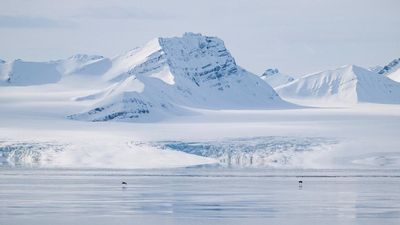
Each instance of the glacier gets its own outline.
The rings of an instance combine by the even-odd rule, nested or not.
[[[176,141],[164,141],[152,143],[153,146],[163,149],[170,150],[180,151],[196,155],[218,159],[219,164],[223,166],[234,167],[263,167],[294,168],[298,167],[305,168],[310,165],[303,161],[312,154],[316,154],[321,151],[328,151],[336,147],[339,142],[338,140],[318,137],[298,137],[276,136],[271,136],[267,137],[261,137],[239,138],[200,142]]]
[[[106,146],[95,148],[100,145],[81,143],[79,147],[72,143],[64,142],[10,141],[0,141],[0,165],[16,167],[42,167],[97,168],[136,168],[169,167],[169,164],[163,164],[159,157],[174,157],[175,166],[185,166],[207,164],[229,167],[252,167],[256,168],[263,167],[292,168],[313,168],[310,155],[331,151],[340,141],[331,138],[270,136],[271,137],[262,137],[240,138],[206,141],[168,141],[146,142],[130,141],[125,144],[118,144],[111,148]],[[156,159],[160,163],[155,165],[148,162]],[[144,159],[143,156],[152,157],[151,159]],[[143,160],[142,164],[138,160]],[[184,160],[179,164],[179,160]]]

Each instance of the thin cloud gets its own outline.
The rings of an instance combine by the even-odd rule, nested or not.
[[[41,17],[33,17],[20,15],[16,16],[4,15],[0,15],[0,28],[13,28],[17,29],[22,28],[69,28],[74,26],[75,24],[69,21],[64,21],[47,18]]]

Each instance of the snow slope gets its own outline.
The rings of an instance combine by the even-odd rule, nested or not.
[[[387,77],[388,77],[393,80],[397,82],[400,82],[400,67],[398,68],[394,71],[388,74]]]
[[[284,99],[301,100],[314,100],[322,102],[326,104],[332,103],[349,104],[354,104],[360,102],[385,103],[400,103],[400,84],[386,77],[357,66],[349,65],[335,69],[316,73],[304,76],[286,85],[280,87],[276,90]]]
[[[262,79],[268,83],[268,84],[274,88],[288,83],[294,80],[294,78],[285,74],[279,73],[281,72],[277,69],[268,69],[259,77]]]
[[[269,108],[290,107],[291,105],[282,100],[272,88],[258,77],[239,67],[220,39],[186,32],[183,37],[163,38],[154,39],[143,47],[135,49],[116,57],[112,61],[112,67],[103,75],[103,80],[113,84],[107,89],[79,99],[90,99],[96,102],[85,111],[69,116],[73,119],[95,121],[120,120],[150,121],[159,120],[168,115],[180,115],[190,113],[185,108],[232,109]]]

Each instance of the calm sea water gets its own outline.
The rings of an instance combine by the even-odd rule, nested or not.
[[[396,170],[385,171],[345,170],[292,170],[195,168],[160,170],[105,170],[0,168],[0,225],[47,224],[202,224],[356,224],[400,224],[400,171]],[[303,180],[303,185],[299,187],[298,180]],[[122,181],[128,182],[126,186],[121,185]]]

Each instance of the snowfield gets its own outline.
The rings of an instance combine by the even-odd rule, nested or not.
[[[360,104],[350,107],[309,108],[262,110],[215,110],[190,108],[191,115],[176,116],[157,122],[91,122],[71,120],[65,117],[71,113],[86,108],[85,102],[73,100],[75,96],[82,95],[86,90],[52,84],[48,85],[23,87],[1,87],[0,92],[0,136],[1,162],[5,165],[39,166],[43,167],[102,168],[153,168],[182,167],[207,164],[238,167],[311,168],[399,168],[400,142],[397,137],[400,126],[400,105],[380,104]],[[194,145],[202,147],[192,152],[188,150]],[[165,143],[178,143],[173,148]],[[209,150],[208,154],[201,154],[205,150]]]

